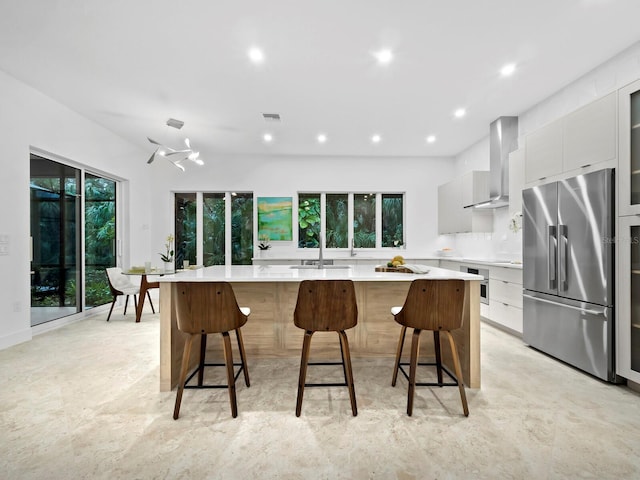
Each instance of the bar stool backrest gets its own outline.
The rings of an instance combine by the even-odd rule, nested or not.
[[[413,281],[411,285],[402,309],[395,317],[397,322],[407,327],[423,330],[448,331],[460,328],[463,322],[465,287],[463,280],[445,280],[419,279]]]
[[[173,282],[172,287],[172,295],[175,300],[175,305],[178,329],[183,332],[193,334],[203,333],[207,334],[233,331],[244,325],[247,321],[247,316],[243,314],[238,306],[234,292],[230,284],[226,282]]]
[[[300,283],[294,315],[294,323],[297,327],[310,331],[342,331],[356,326],[358,313],[354,285],[352,280],[305,280]]]

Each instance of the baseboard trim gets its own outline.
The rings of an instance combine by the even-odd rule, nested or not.
[[[0,350],[2,350],[13,346],[22,343],[32,340],[32,332],[30,328],[29,328],[1,337],[0,338]]]

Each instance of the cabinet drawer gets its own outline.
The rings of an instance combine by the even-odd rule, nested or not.
[[[489,275],[490,279],[493,279],[522,284],[523,283],[522,276],[522,269],[502,267],[495,267],[491,266],[489,270]]]
[[[523,304],[522,295],[522,285],[514,283],[511,283],[500,280],[490,279],[489,284],[489,289],[490,303],[492,306],[494,302],[499,303],[505,303],[521,309]]]
[[[489,319],[494,322],[504,326],[518,333],[522,334],[523,328],[523,309],[497,302],[491,302]]]

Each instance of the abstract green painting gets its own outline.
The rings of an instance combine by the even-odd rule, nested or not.
[[[292,241],[292,197],[258,197],[258,238],[268,237],[270,241]]]

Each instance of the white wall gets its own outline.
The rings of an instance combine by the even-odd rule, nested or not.
[[[162,207],[154,209],[152,225],[152,251],[160,253],[167,233],[173,231],[173,214],[172,191],[251,191],[257,196],[290,196],[295,198],[299,192],[406,192],[406,254],[410,256],[433,255],[438,246],[437,227],[437,186],[453,177],[454,169],[453,158],[395,158],[325,157],[312,156],[304,157],[273,156],[260,158],[245,156],[228,156],[213,159],[209,158],[204,167],[189,166],[184,174],[164,160],[160,160],[151,165],[154,172],[153,203]],[[276,256],[297,253],[297,246],[292,242],[274,242],[271,255]],[[142,263],[144,259],[133,258],[134,262]],[[159,258],[155,255],[153,262],[158,262]]]
[[[32,147],[63,157],[79,164],[90,165],[100,171],[128,180],[128,189],[132,207],[127,213],[124,242],[131,250],[133,256],[148,249],[149,233],[129,226],[143,224],[149,216],[149,184],[144,167],[145,152],[125,142],[110,132],[87,120],[76,113],[0,71],[0,90],[2,94],[2,106],[0,110],[0,129],[3,133],[0,160],[2,171],[0,183],[0,235],[9,235],[9,254],[0,256],[0,336],[0,348],[31,339],[30,314],[30,253],[29,249],[30,227],[29,183],[30,173],[29,153]]]

